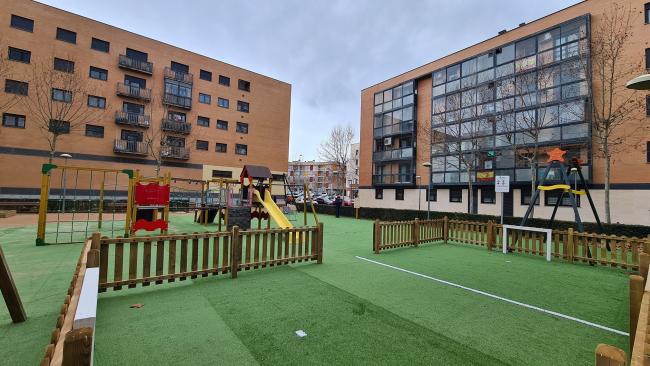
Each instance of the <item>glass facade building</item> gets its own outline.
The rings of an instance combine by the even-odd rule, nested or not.
[[[587,180],[590,175],[591,161],[589,111],[589,16],[577,18],[433,72],[432,76],[431,156],[433,184],[464,184],[470,179],[477,182],[492,181],[495,175],[509,175],[512,182],[531,182],[530,162],[536,151],[540,166],[546,165],[546,151],[557,146],[568,151],[567,156],[580,158],[588,169],[582,169]],[[385,104],[381,104],[383,94],[375,94],[375,143],[382,142],[376,138],[385,136],[378,128],[393,125],[386,122]],[[375,172],[381,172],[378,162],[374,158]],[[467,171],[467,164],[471,167],[471,175]],[[540,176],[543,169],[537,169]]]

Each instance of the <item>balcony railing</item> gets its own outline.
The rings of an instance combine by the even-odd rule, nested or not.
[[[413,184],[413,174],[386,174],[384,175],[373,175],[373,185],[392,184]]]
[[[193,84],[193,74],[174,70],[168,67],[164,67],[164,77],[170,79],[171,79],[188,84]]]
[[[190,157],[190,150],[184,147],[166,146],[161,147],[161,157],[164,158],[175,159],[188,160]]]
[[[192,125],[190,123],[171,120],[172,119],[163,119],[161,127],[163,131],[178,133],[183,134],[190,134]]]
[[[151,75],[153,72],[153,63],[132,58],[125,55],[119,55],[119,59],[118,64],[120,68],[125,68],[137,71]]]
[[[380,127],[374,129],[374,137],[377,138],[384,136],[403,134],[411,134],[414,130],[414,124],[411,120],[411,122],[407,122],[401,123]]]
[[[122,153],[140,155],[144,156],[148,155],[148,151],[146,143],[142,142],[135,141],[131,141],[116,139],[114,142],[114,152],[118,153]]]
[[[117,88],[117,95],[149,101],[151,100],[151,89],[144,88],[140,87],[136,84],[128,85],[118,81]]]
[[[148,115],[132,113],[120,111],[116,111],[115,118],[115,123],[146,128],[150,127],[150,116]]]
[[[175,94],[165,93],[163,99],[163,103],[173,106],[185,109],[191,109],[192,101],[191,97],[180,96]]]
[[[412,159],[413,157],[413,148],[404,148],[400,149],[389,150],[376,152],[373,153],[373,161],[399,160]]]

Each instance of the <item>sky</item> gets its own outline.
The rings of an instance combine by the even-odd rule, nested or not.
[[[349,125],[359,132],[361,90],[389,78],[496,35],[500,30],[513,28],[579,2],[575,0],[422,0],[418,1],[354,0],[215,0],[145,0],[141,1],[41,0],[47,4],[75,13],[281,80],[292,84],[291,121],[289,159],[318,159],[318,147],[332,128],[338,125]]]

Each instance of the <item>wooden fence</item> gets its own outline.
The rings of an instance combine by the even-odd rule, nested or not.
[[[491,221],[481,222],[450,220],[445,218],[426,221],[419,220],[388,222],[375,221],[373,231],[373,250],[376,254],[383,250],[416,245],[425,242],[448,242],[481,246],[485,247],[489,250],[502,249],[503,227]],[[635,270],[639,269],[639,254],[650,253],[650,239],[589,233],[582,233],[570,229],[566,230],[552,230],[551,257],[572,262],[579,262]],[[517,253],[546,256],[546,233],[508,228],[507,233],[508,251]],[[426,237],[422,236],[422,226],[430,228]]]
[[[190,278],[229,273],[235,279],[239,271],[307,261],[322,263],[323,253],[323,224],[319,222],[319,226],[286,229],[251,230],[241,231],[236,227],[227,232],[213,232],[147,237],[119,238],[102,238],[100,244],[99,267],[99,291],[103,292],[110,288],[119,290],[126,286],[132,289],[139,284],[146,286]]]

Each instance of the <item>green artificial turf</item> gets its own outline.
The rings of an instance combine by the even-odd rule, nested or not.
[[[597,343],[608,343],[626,350],[628,338],[578,323],[544,314],[358,259],[359,256],[449,281],[624,331],[628,328],[627,273],[620,270],[557,262],[547,263],[543,258],[524,255],[489,252],[484,248],[452,244],[432,244],[372,254],[372,222],[320,215],[325,227],[324,264],[307,263],[241,272],[235,281],[223,275],[149,287],[106,292],[100,295],[95,346],[96,364],[193,364],[435,364],[592,365]],[[3,230],[0,239],[11,266],[20,268],[15,276],[21,295],[40,294],[36,281],[44,276],[29,273],[39,266],[47,268],[50,299],[37,296],[27,303],[28,317],[39,309],[44,320],[41,324],[32,318],[23,326],[8,325],[8,313],[0,306],[0,360],[38,362],[53,327],[80,249],[79,245],[35,247],[31,236],[28,244],[21,242],[33,229]],[[187,217],[173,218],[174,231],[203,231]],[[304,330],[308,335],[301,339],[294,334],[295,330]],[[12,338],[3,337],[7,329],[14,333]],[[134,303],[145,304],[139,309],[129,308]]]

